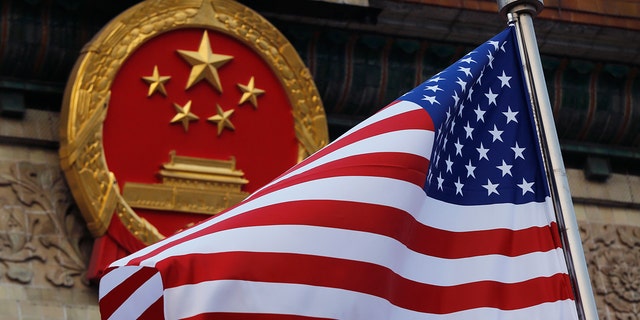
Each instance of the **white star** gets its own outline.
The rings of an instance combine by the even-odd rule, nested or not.
[[[504,69],[501,76],[498,76],[498,78],[501,82],[501,88],[505,86],[506,86],[510,88],[509,80],[513,77],[506,75]]]
[[[443,186],[442,185],[444,181],[445,180],[441,177],[441,173],[439,173],[439,176],[437,178],[438,184],[438,188],[439,190],[443,190]]]
[[[447,160],[445,160],[447,168],[446,169],[447,172],[451,172],[452,174],[452,169],[453,161],[450,160],[450,156],[448,156]]]
[[[491,89],[492,88],[489,88],[489,92],[484,95],[489,99],[489,101],[488,105],[491,105],[492,103],[497,106],[496,99],[498,95],[499,94],[494,94]]]
[[[471,138],[473,141],[473,137],[472,133],[474,129],[475,128],[470,127],[469,120],[464,128],[464,129],[466,133],[466,138]]]
[[[477,109],[474,110],[476,114],[478,123],[481,119],[484,124],[484,115],[486,111],[484,111],[480,109],[480,105],[478,103]]]
[[[510,105],[507,112],[502,112],[507,118],[507,124],[511,121],[518,123],[516,116],[519,112],[514,112],[510,109]]]
[[[476,82],[481,86],[482,84],[481,80],[484,75],[485,68],[484,66]]]
[[[483,157],[484,158],[488,160],[489,160],[487,154],[490,149],[485,149],[483,146],[482,141],[481,144],[480,148],[476,148],[476,149],[479,153],[479,159],[480,161]]]
[[[522,184],[520,184],[516,185],[522,189],[522,195],[525,195],[527,191],[528,192],[535,193],[532,187],[535,182],[528,182],[523,178]]]
[[[474,171],[476,168],[474,165],[473,167],[470,158],[469,161],[468,165],[465,165],[465,167],[467,170],[467,177],[472,176],[474,179],[475,177]]]
[[[452,133],[452,135],[455,129],[455,119],[451,121],[450,133]]]
[[[462,117],[463,110],[465,106],[463,105],[465,104],[460,104],[458,112],[458,116],[461,117]]]
[[[454,106],[458,104],[459,100],[460,100],[458,96],[457,91],[454,91],[454,95],[452,97],[454,100]]]
[[[489,131],[489,132],[492,136],[493,141],[491,142],[496,142],[494,141],[498,140],[502,142],[503,142],[502,138],[501,137],[501,133],[502,135],[503,131],[497,129],[496,125],[495,124],[493,130]]]
[[[458,155],[462,156],[462,150],[463,146],[464,145],[460,144],[459,137],[456,142],[455,144],[454,142],[454,145],[456,149],[456,155]]]
[[[508,42],[506,41],[502,43],[500,49],[501,51],[506,52],[505,48],[504,50],[504,45]]]
[[[473,88],[472,86],[469,90],[469,92],[467,96],[467,100],[471,101],[472,100]]]
[[[451,115],[448,109],[446,112],[446,121],[448,122],[450,118]]]
[[[445,149],[448,142],[448,138],[445,136],[443,140],[444,140],[443,147],[445,147]]]
[[[476,61],[471,58],[473,57],[469,57],[462,59],[459,61],[464,62],[469,64],[473,62],[474,63],[476,63]]]
[[[525,158],[523,154],[523,151],[527,148],[523,148],[519,147],[517,141],[515,147],[511,147],[515,154],[514,159],[516,159],[519,157],[520,157],[524,160]]]
[[[494,58],[491,52],[489,50],[487,56],[489,59],[488,65],[492,70],[493,68],[492,63],[494,59]]]
[[[502,161],[502,165],[498,166],[495,167],[499,169],[502,171],[502,175],[503,177],[507,174],[511,176],[512,176],[511,171],[512,165],[508,165],[503,159]]]
[[[464,72],[465,74],[466,75],[470,77],[472,76],[472,74],[470,70],[471,70],[470,68],[462,67],[460,66],[458,70],[460,72]]]
[[[427,81],[428,82],[436,82],[436,83],[442,80],[447,80],[444,78],[442,78],[438,76],[436,76],[432,78]]]
[[[458,194],[463,195],[462,191],[462,187],[465,185],[460,182],[460,178],[458,176],[457,182],[454,182],[454,184],[456,188],[456,194]]]
[[[439,88],[439,87],[437,84],[433,86],[426,86],[424,90],[430,90],[435,93],[435,92],[439,91],[443,91],[443,89]]]
[[[497,41],[488,41],[489,43],[490,44],[494,46],[494,50],[497,51],[499,48],[499,42]]]
[[[435,96],[431,96],[423,95],[423,96],[422,100],[430,102],[432,106],[435,103],[440,104],[436,99],[436,97]]]
[[[462,80],[458,77],[456,78],[459,80],[455,82],[460,85],[462,89],[462,92],[465,92],[466,90],[466,82]]]
[[[499,191],[498,193],[497,188],[500,185],[498,184],[493,184],[488,178],[487,181],[488,181],[486,185],[481,185],[488,190],[488,196],[492,194],[493,193],[497,193],[495,194],[499,195]]]

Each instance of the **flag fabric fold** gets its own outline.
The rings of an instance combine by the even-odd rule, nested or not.
[[[113,263],[99,284],[100,308],[103,319],[505,319],[577,319],[576,309],[526,91],[513,27],[509,27],[418,87],[409,92],[224,213]]]

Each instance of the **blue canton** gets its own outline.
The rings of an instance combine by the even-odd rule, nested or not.
[[[424,189],[430,197],[461,205],[478,205],[482,204],[542,202],[549,193],[541,158],[533,119],[517,48],[514,27],[510,27],[489,41],[483,44],[443,71],[437,74],[399,99],[419,103],[430,115],[436,129],[436,136],[426,183]]]

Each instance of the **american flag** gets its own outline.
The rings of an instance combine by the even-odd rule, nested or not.
[[[508,28],[446,69],[397,100],[224,213],[113,263],[99,284],[100,307],[103,319],[548,319],[577,319],[576,308],[527,97],[513,27]]]

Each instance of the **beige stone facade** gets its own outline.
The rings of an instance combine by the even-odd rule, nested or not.
[[[0,318],[4,320],[23,320],[50,319],[61,320],[100,319],[97,303],[97,286],[86,283],[85,277],[92,240],[74,203],[60,168],[57,150],[47,146],[58,139],[58,114],[28,109],[25,118],[20,120],[0,118],[0,136],[3,140],[13,142],[0,144]]]
[[[47,147],[47,142],[57,142],[57,113],[29,110],[24,119],[19,120],[0,118],[0,136],[3,140],[16,142],[0,144],[0,313],[5,320],[50,319],[68,320],[75,319],[99,319],[97,300],[97,287],[84,281],[92,241],[76,208],[60,169],[57,150]],[[605,182],[592,182],[587,180],[581,169],[566,169],[573,196],[576,216],[580,226],[583,244],[601,319],[639,319],[640,313],[640,177],[615,173]]]
[[[640,177],[620,174],[614,174],[604,183],[586,181],[582,170],[568,169],[567,175],[572,193],[576,216],[578,220],[584,249],[600,319],[640,319]]]

